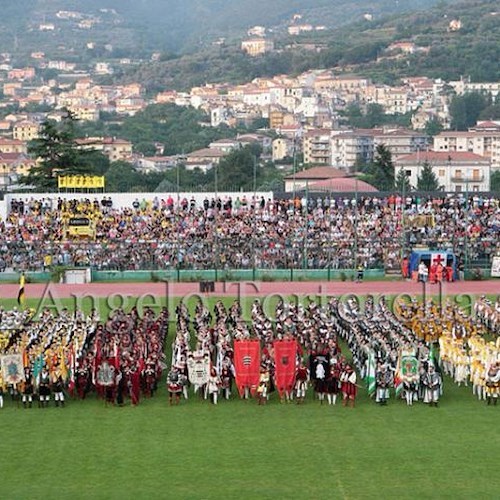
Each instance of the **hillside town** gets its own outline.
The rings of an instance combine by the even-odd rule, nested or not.
[[[265,124],[257,133],[245,134],[207,144],[205,148],[174,156],[166,156],[160,143],[154,156],[145,156],[137,153],[132,143],[119,137],[88,137],[78,140],[81,147],[91,147],[105,154],[112,161],[125,160],[143,172],[162,172],[182,162],[186,169],[207,172],[230,152],[247,144],[258,142],[268,160],[291,164],[297,155],[301,155],[301,167],[332,167],[332,177],[354,175],[359,165],[373,161],[377,147],[382,144],[392,153],[396,175],[402,169],[414,188],[422,165],[428,162],[445,192],[489,191],[491,174],[500,169],[500,121],[480,120],[467,131],[451,131],[450,104],[452,97],[475,93],[489,94],[494,102],[500,92],[500,82],[475,83],[464,77],[457,81],[414,77],[402,79],[398,87],[376,83],[368,78],[327,69],[307,71],[296,77],[282,75],[271,78],[257,78],[245,84],[207,83],[184,92],[167,89],[150,96],[139,82],[120,85],[100,84],[102,75],[113,74],[113,67],[107,61],[97,61],[90,71],[81,68],[75,63],[47,58],[43,50],[31,54],[32,65],[13,68],[10,53],[0,53],[0,190],[7,191],[17,187],[19,178],[27,173],[36,160],[28,155],[28,141],[36,139],[42,122],[47,119],[60,120],[67,109],[80,121],[98,122],[103,113],[116,117],[117,123],[144,110],[147,106],[167,103],[199,109],[209,116],[208,126],[217,127],[224,125],[235,127],[249,126],[258,120]],[[390,117],[411,116],[411,129],[391,124],[368,129],[351,127],[345,120],[345,112],[353,104],[364,110],[375,104]],[[271,48],[258,26],[248,31],[251,37],[243,41],[241,49],[254,58]],[[412,48],[402,41],[391,48],[405,54]],[[432,137],[426,129],[430,121],[438,124],[440,131]],[[40,75],[51,68],[53,77],[47,80]],[[115,61],[115,64],[127,64],[131,61]],[[61,15],[66,18],[70,15],[64,11]]]

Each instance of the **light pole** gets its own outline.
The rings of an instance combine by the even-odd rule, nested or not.
[[[180,170],[179,160],[177,160],[176,167],[176,179],[177,201],[177,205],[175,211],[175,215],[174,219],[176,222],[176,257],[177,277],[177,281],[180,282],[180,230],[179,226],[180,222],[180,215],[179,211],[180,205],[180,175],[179,168]]]
[[[354,219],[354,257],[353,261],[354,269],[355,274],[357,269],[358,255],[358,179],[356,176],[355,181],[355,196]]]
[[[218,274],[219,256],[219,248],[217,227],[218,221],[218,163],[216,162],[214,166],[214,185],[215,189],[214,218],[214,238],[215,260],[215,281],[217,281]]]
[[[468,271],[468,236],[469,214],[469,197],[468,199],[469,193],[469,181],[467,176],[465,180],[466,186],[466,202],[465,206],[466,210],[465,224],[464,245],[464,279]]]
[[[303,269],[308,269],[308,264],[307,260],[308,258],[307,248],[308,242],[308,209],[309,203],[308,194],[308,181],[306,181],[305,202],[305,208],[304,227],[303,250]]]
[[[257,224],[257,210],[256,187],[256,176],[257,164],[256,157],[254,154],[253,159],[253,190],[254,204],[253,219],[252,244],[252,270],[253,280],[255,280],[256,260],[256,243],[255,236]]]

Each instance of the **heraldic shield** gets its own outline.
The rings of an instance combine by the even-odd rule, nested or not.
[[[291,392],[295,383],[295,379],[297,368],[297,344],[296,340],[278,340],[273,343],[275,366],[275,378],[276,386],[281,398],[285,392]]]
[[[103,386],[109,386],[114,385],[115,381],[115,367],[111,364],[104,360],[99,367],[97,372],[96,379],[97,384]]]
[[[419,364],[417,358],[411,355],[402,355],[400,364],[401,376],[402,380],[410,380],[418,378],[419,373],[418,372],[418,368]]]
[[[236,383],[240,396],[243,396],[246,387],[250,390],[253,396],[259,383],[260,369],[260,342],[257,340],[235,340],[234,345],[234,355],[235,377]]]
[[[2,372],[3,379],[5,384],[10,385],[10,384],[15,385],[23,381],[24,381],[24,371],[22,355],[20,354],[13,354],[9,355],[5,355],[0,357]]]
[[[187,359],[188,373],[189,382],[194,385],[202,386],[208,383],[210,372],[210,358],[208,353],[201,354],[203,353],[194,352],[189,354]]]

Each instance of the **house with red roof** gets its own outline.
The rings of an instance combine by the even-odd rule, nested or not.
[[[432,169],[444,191],[451,192],[481,192],[490,190],[490,180],[491,162],[489,158],[466,151],[421,151],[407,155],[400,156],[394,159],[396,177],[401,169],[405,171],[411,185],[415,188],[423,166],[427,163],[431,165]]]

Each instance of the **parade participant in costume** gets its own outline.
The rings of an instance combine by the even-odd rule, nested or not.
[[[143,371],[144,389],[144,394],[148,397],[152,397],[154,393],[155,389],[156,379],[156,372],[154,363],[150,360],[148,360],[145,370]]]
[[[424,392],[424,403],[429,403],[429,405],[437,407],[439,401],[441,390],[442,384],[442,380],[440,375],[435,369],[433,365],[429,364],[428,371],[424,374],[423,378]]]
[[[227,359],[222,362],[221,374],[220,379],[221,377],[221,386],[225,399],[229,399],[231,394],[231,390],[233,374],[232,366],[229,359]]]
[[[387,366],[384,364],[379,366],[376,375],[376,402],[382,405],[386,405],[389,398],[389,390],[391,383],[391,373],[387,370]]]
[[[322,405],[323,403],[325,394],[327,393],[327,379],[330,365],[329,354],[327,350],[322,350],[319,352],[313,352],[310,356],[310,369],[311,377],[314,382],[314,389]]]
[[[351,407],[355,407],[355,400],[357,393],[356,374],[352,367],[348,363],[342,372],[340,377],[342,394],[343,394],[343,406],[347,406],[349,402]]]
[[[497,403],[500,391],[500,363],[498,362],[496,363],[491,363],[491,364],[486,371],[485,377],[486,385],[486,390],[487,404],[489,405],[493,402],[495,406]]]
[[[174,365],[171,369],[167,376],[167,388],[169,395],[169,404],[171,405],[175,403],[177,405],[180,401],[180,395],[182,391],[182,386],[179,380],[179,372],[178,367]]]
[[[418,376],[413,377],[408,377],[403,380],[403,386],[404,396],[406,400],[408,406],[412,406],[414,401],[418,400]]]
[[[77,392],[79,399],[85,399],[86,396],[89,389],[90,381],[90,374],[87,365],[82,361],[78,367],[76,373],[76,382]]]
[[[0,409],[3,408],[4,404],[4,400],[5,386],[1,373],[0,374]]]
[[[309,380],[309,371],[302,360],[297,370],[295,388],[297,404],[300,404],[304,402]]]
[[[58,369],[53,375],[52,384],[52,389],[54,393],[54,397],[56,408],[60,404],[63,408],[65,400],[63,389],[63,381],[61,373]]]
[[[25,379],[21,387],[22,399],[23,407],[25,408],[29,407],[30,408],[32,407],[32,403],[34,390],[31,374],[28,368],[25,372]]]
[[[339,366],[336,359],[332,357],[330,360],[330,366],[329,375],[327,381],[327,393],[328,403],[331,405],[335,405],[336,403],[337,396],[339,392],[340,382],[340,371]]]
[[[257,389],[258,404],[261,405],[266,404],[267,400],[270,380],[270,376],[269,371],[265,368],[261,368],[260,376],[259,379],[259,383]]]
[[[38,386],[39,402],[41,407],[47,407],[49,403],[51,391],[50,390],[50,376],[48,371],[44,367],[39,375],[38,382]]]
[[[207,385],[206,386],[206,390],[213,404],[217,406],[220,386],[221,384],[220,379],[216,372],[215,368],[212,368],[210,374]]]

